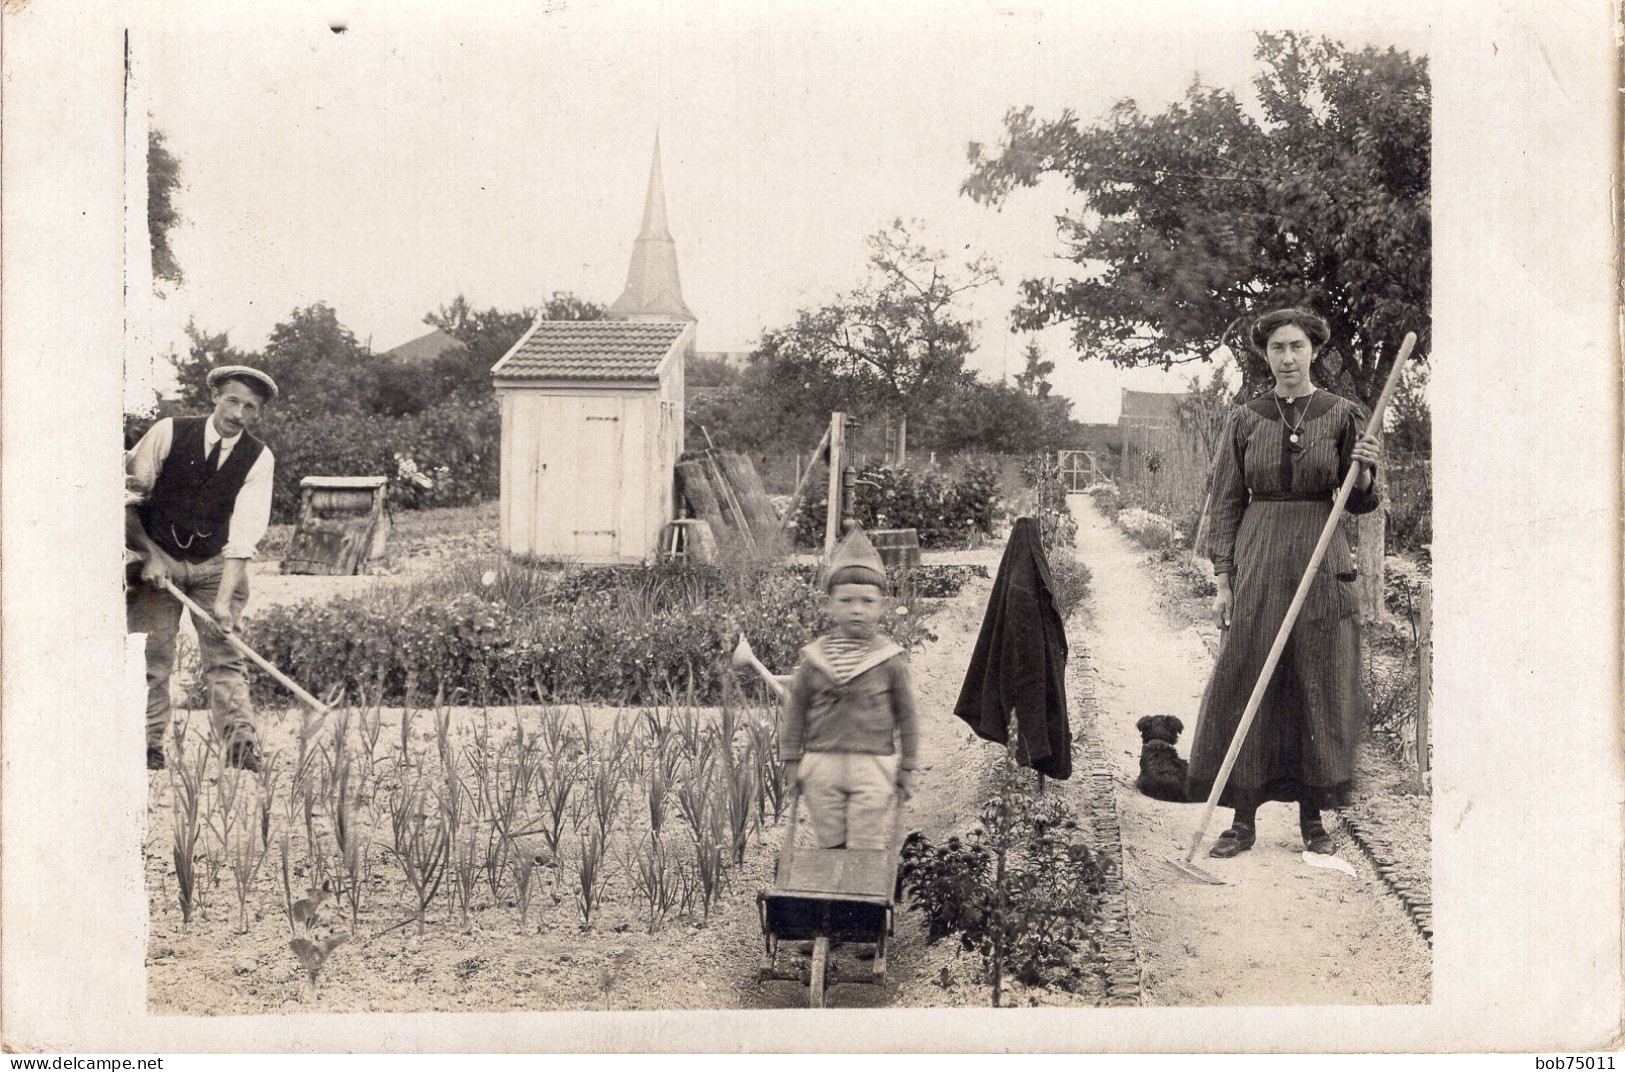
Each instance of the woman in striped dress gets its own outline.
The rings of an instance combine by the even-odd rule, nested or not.
[[[1228,632],[1203,702],[1189,770],[1192,799],[1206,799],[1350,464],[1363,466],[1346,507],[1351,514],[1368,513],[1378,506],[1374,476],[1380,452],[1376,439],[1363,433],[1366,413],[1358,404],[1316,388],[1309,377],[1314,353],[1330,336],[1320,317],[1300,309],[1283,309],[1262,316],[1252,328],[1251,341],[1265,354],[1276,382],[1274,391],[1231,412],[1215,462],[1208,552],[1216,574],[1215,618]],[[1368,713],[1360,668],[1360,629],[1350,548],[1340,525],[1322,562],[1219,801],[1234,810],[1234,820],[1209,853],[1230,858],[1254,845],[1256,808],[1266,801],[1297,802],[1304,846],[1318,854],[1336,851],[1320,817],[1321,808],[1346,805],[1352,788],[1356,749]]]

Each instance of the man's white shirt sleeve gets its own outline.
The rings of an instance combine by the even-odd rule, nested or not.
[[[149,497],[171,448],[173,433],[173,419],[163,418],[155,423],[127,455],[126,468],[129,485],[132,489],[139,490],[143,499]]]
[[[269,524],[273,493],[274,458],[269,448],[263,448],[247,476],[237,496],[223,552],[225,558],[253,559],[258,544],[265,534]]]

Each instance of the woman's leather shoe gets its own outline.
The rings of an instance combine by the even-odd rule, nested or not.
[[[1210,856],[1216,858],[1231,858],[1253,847],[1256,840],[1255,828],[1246,826],[1234,826],[1221,834],[1209,851]]]

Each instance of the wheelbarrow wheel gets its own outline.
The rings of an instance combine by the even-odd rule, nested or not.
[[[825,1008],[827,998],[830,939],[826,937],[818,937],[814,942],[810,969],[809,988],[809,1008]]]

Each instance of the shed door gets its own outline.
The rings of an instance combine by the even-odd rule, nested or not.
[[[622,498],[625,492],[623,450],[624,414],[621,400],[614,397],[586,397],[581,400],[582,418],[579,427],[577,466],[578,481],[572,496],[573,533],[567,533],[566,545],[573,545],[573,553],[586,558],[612,557],[618,554]]]

